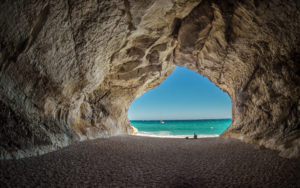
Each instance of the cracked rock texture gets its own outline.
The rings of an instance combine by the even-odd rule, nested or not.
[[[41,154],[58,149],[76,141],[121,134],[134,134],[136,130],[130,124],[127,117],[128,107],[135,98],[144,92],[159,85],[172,71],[176,65],[185,66],[205,76],[230,95],[232,102],[233,121],[230,127],[223,133],[222,137],[231,137],[279,151],[282,157],[296,157],[300,155],[300,38],[300,3],[296,0],[281,1],[277,0],[264,1],[252,0],[105,0],[101,1],[93,0],[29,0],[9,1],[0,1],[0,155],[0,159],[18,158]]]

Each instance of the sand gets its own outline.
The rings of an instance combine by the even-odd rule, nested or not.
[[[273,187],[278,187],[282,188],[293,187],[300,187],[300,159],[286,159],[279,157],[277,152],[269,150],[258,150],[252,145],[243,143],[239,141],[231,139],[213,138],[202,138],[195,140],[190,140],[174,138],[157,138],[133,136],[119,136],[106,139],[100,139],[92,140],[76,143],[66,148],[37,157],[33,157],[19,160],[0,161],[0,187],[22,187],[26,186],[31,187]]]

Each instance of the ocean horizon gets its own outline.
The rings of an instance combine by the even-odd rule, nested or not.
[[[231,125],[232,119],[230,118],[221,118],[219,119],[198,119],[172,120],[130,120],[130,122],[138,131],[137,135],[140,136],[163,137],[173,137],[178,138],[187,137],[193,137],[194,133],[198,135],[198,137],[217,137],[221,134]]]
[[[161,120],[166,121],[194,121],[209,120],[232,120],[232,118],[206,118],[202,119],[134,119],[136,120],[132,119],[128,121],[163,121]]]

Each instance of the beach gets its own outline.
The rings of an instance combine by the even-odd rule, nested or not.
[[[234,139],[214,138],[185,139],[183,138],[157,138],[141,136],[116,136],[114,137],[91,140],[75,143],[60,150],[36,157],[14,160],[0,161],[0,187],[114,187],[300,187],[300,159],[287,159],[279,157],[277,152],[266,149],[256,149],[255,145],[246,144]]]

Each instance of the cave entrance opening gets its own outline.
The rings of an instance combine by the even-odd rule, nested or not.
[[[232,121],[232,114],[231,99],[227,93],[223,91],[207,78],[185,67],[176,66],[172,74],[167,77],[158,87],[148,91],[133,101],[129,108],[128,115],[130,122],[138,131],[137,135],[145,136],[164,137],[180,137],[193,136],[194,132],[199,137],[206,137],[217,136],[224,132],[230,125]]]

